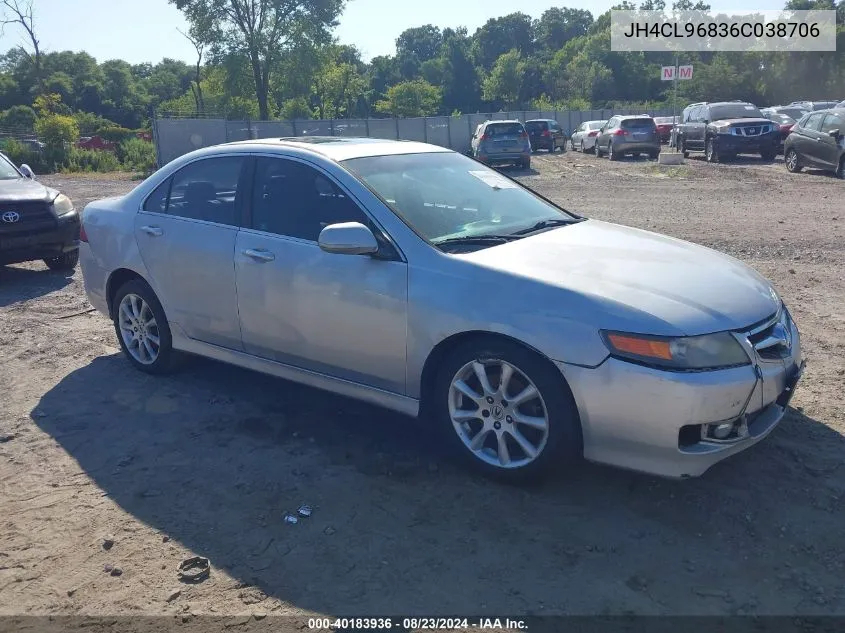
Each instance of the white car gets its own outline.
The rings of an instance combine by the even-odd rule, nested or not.
[[[573,133],[571,137],[571,141],[572,149],[584,152],[594,151],[596,141],[599,131],[608,120],[594,120],[584,122],[579,125]]]

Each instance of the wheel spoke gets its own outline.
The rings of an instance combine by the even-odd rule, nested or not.
[[[509,383],[513,374],[513,367],[507,363],[503,363],[502,366],[498,392],[502,397],[507,397]]]
[[[158,349],[160,346],[160,340],[159,336],[148,333],[147,335],[147,339],[150,340]]]
[[[545,430],[547,427],[547,423],[544,417],[529,416],[516,411],[513,416],[514,421],[529,427],[541,430]]]
[[[511,463],[511,459],[506,439],[506,433],[501,433],[498,437],[498,453],[499,461],[502,466],[507,466]]]
[[[514,438],[527,457],[533,459],[537,454],[537,450],[516,428],[508,431],[510,435]]]
[[[533,385],[529,384],[525,389],[510,400],[511,405],[515,407],[526,402],[539,395],[536,389]]]
[[[135,319],[140,319],[140,315],[141,309],[139,308],[138,303],[143,301],[140,298],[132,294],[130,298],[130,303],[132,314]]]
[[[469,448],[473,451],[480,451],[483,447],[487,436],[491,431],[491,429],[485,427],[480,430],[472,439]]]
[[[130,311],[125,302],[121,302],[120,311],[119,309],[120,314],[126,321],[131,323],[133,317]]]
[[[475,392],[466,382],[462,380],[457,380],[453,385],[454,389],[455,389],[468,398],[473,401],[476,402],[483,397],[483,396]]]
[[[486,371],[486,367],[480,362],[477,361],[473,363],[472,367],[475,374],[478,379],[485,396],[494,394],[495,392],[490,383]]]
[[[150,359],[154,359],[156,353],[151,343],[147,338],[142,339],[143,345]]]
[[[479,418],[480,411],[477,409],[473,410],[459,409],[452,412],[452,417],[453,421],[458,422],[464,422]]]

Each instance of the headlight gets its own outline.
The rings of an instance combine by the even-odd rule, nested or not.
[[[72,201],[67,196],[63,194],[59,194],[54,200],[52,204],[57,215],[63,215],[70,212],[74,211],[74,207]]]
[[[731,129],[729,125],[725,125],[721,126],[714,126],[714,131],[718,134],[730,134],[732,133]]]
[[[689,337],[662,337],[606,331],[601,332],[606,345],[613,355],[623,359],[678,370],[714,369],[749,364],[750,359],[738,341],[728,332]]]

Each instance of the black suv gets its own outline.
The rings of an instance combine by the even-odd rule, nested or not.
[[[567,138],[563,130],[556,120],[548,119],[536,119],[526,121],[524,125],[529,135],[529,139],[533,150],[546,149],[550,152],[554,152],[558,148],[565,152]]]
[[[677,137],[678,148],[686,158],[690,151],[704,151],[708,162],[717,162],[729,160],[741,153],[759,153],[764,160],[771,161],[776,157],[780,130],[778,126],[764,116],[756,106],[749,103],[737,101],[733,102],[704,103],[691,106],[684,110],[684,118],[678,128]]]
[[[35,181],[31,170],[25,164],[19,169],[4,155],[0,152],[0,265],[10,264],[42,259],[51,270],[71,270],[77,265],[80,231],[80,219],[70,199],[64,195]]]

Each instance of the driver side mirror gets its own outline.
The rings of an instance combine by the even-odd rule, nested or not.
[[[379,246],[375,236],[369,228],[358,222],[347,222],[329,225],[322,229],[318,238],[318,245],[323,251],[336,254],[357,255],[363,255],[374,254],[378,252]]]
[[[23,174],[25,178],[30,179],[34,179],[35,175],[33,171],[28,164],[21,164],[19,168],[20,172]]]
[[[838,138],[841,134],[841,133],[839,129],[833,129],[829,131],[826,133],[833,138]]]

